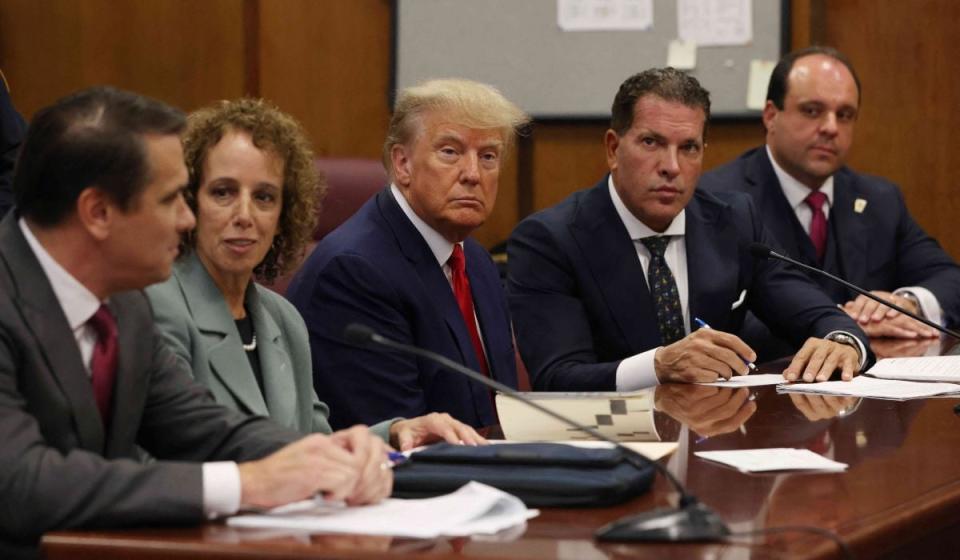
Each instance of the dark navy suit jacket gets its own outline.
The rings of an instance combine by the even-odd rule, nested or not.
[[[516,227],[509,241],[509,299],[520,351],[537,390],[613,390],[620,360],[661,345],[654,307],[633,242],[612,204],[605,179],[589,190],[578,191],[556,206],[528,217]],[[686,243],[690,317],[699,317],[716,329],[736,333],[749,309],[799,347],[807,336],[824,336],[834,330],[845,330],[866,341],[864,333],[808,278],[776,261],[756,260],[750,255],[751,242],[772,243],[749,197],[740,193],[708,194],[697,191],[686,207]],[[745,290],[744,304],[731,309]]]
[[[834,237],[832,245],[835,255],[818,264],[813,246],[784,195],[765,148],[761,146],[745,153],[735,160],[702,175],[699,188],[708,191],[742,191],[751,196],[766,226],[789,256],[813,266],[823,266],[826,270],[868,290],[892,291],[909,285],[928,288],[938,299],[949,325],[960,325],[960,268],[914,220],[907,209],[902,194],[896,185],[882,178],[856,173],[845,166],[834,174],[834,200],[829,213],[830,235]],[[856,294],[835,283],[817,278],[826,292],[839,304],[854,299]],[[867,202],[860,213],[854,210],[857,198]]]
[[[428,361],[378,348],[361,349],[343,342],[343,329],[353,321],[367,324],[386,337],[431,350],[476,370],[479,366],[467,329],[446,277],[426,242],[403,212],[387,188],[369,201],[352,217],[324,239],[317,246],[291,284],[286,294],[303,315],[310,334],[315,387],[320,399],[331,407],[330,424],[337,429],[360,423],[372,424],[396,416],[412,417],[435,411],[446,412],[469,425],[480,427],[496,423],[489,391],[479,384]],[[507,305],[497,271],[487,252],[473,239],[464,242],[468,276],[492,377],[503,383],[516,388],[516,367]]]
[[[4,82],[0,79],[0,218],[2,218],[13,205],[12,181],[16,158],[26,130],[26,123],[13,106]]]

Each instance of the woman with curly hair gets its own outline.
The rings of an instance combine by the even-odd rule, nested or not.
[[[280,296],[254,282],[254,278],[268,282],[298,265],[315,225],[316,207],[326,190],[314,167],[313,156],[300,124],[264,100],[242,99],[222,102],[189,115],[183,148],[189,175],[186,197],[197,218],[196,229],[184,239],[184,250],[169,281],[147,288],[160,330],[196,379],[210,388],[216,400],[247,413],[268,416],[283,425],[304,433],[317,432],[329,433],[328,408],[315,396],[307,328],[295,308]],[[409,420],[385,420],[371,429],[397,447],[407,448],[437,439],[478,443],[483,441],[472,429],[445,415],[433,414]]]

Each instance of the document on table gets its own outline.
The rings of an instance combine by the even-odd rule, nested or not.
[[[704,382],[697,384],[710,386],[734,388],[782,384],[787,382],[781,374],[753,374],[749,375],[739,375],[733,376],[729,379],[712,382]]]
[[[696,456],[707,460],[724,464],[745,472],[760,472],[794,470],[809,470],[837,472],[846,470],[847,464],[831,460],[807,449],[781,448],[766,448],[760,449],[717,451],[705,451],[695,452]]]
[[[343,533],[397,536],[415,538],[435,538],[441,536],[464,536],[480,534],[493,534],[523,523],[539,514],[538,510],[527,509],[521,500],[512,495],[478,482],[470,482],[453,493],[427,499],[388,499],[376,505],[347,507],[340,503],[332,503],[319,499],[301,501],[274,509],[266,513],[234,516],[227,520],[228,525],[238,527],[289,529],[310,532]]]
[[[867,375],[883,379],[896,379],[912,381],[934,381],[960,383],[960,356],[924,356],[916,357],[888,358],[879,360],[867,373]]]
[[[653,401],[654,391],[648,389],[634,392],[559,393],[539,392],[527,392],[524,396],[542,406],[586,426],[591,426],[602,434],[618,441],[658,441],[660,437],[656,430]],[[593,439],[589,435],[504,394],[496,394],[496,406],[502,431],[506,440],[519,441],[555,441]]]
[[[783,393],[808,393],[902,400],[960,393],[960,385],[951,383],[918,382],[876,378],[864,375],[860,375],[849,381],[832,381],[816,383],[794,383],[777,386],[777,391]]]

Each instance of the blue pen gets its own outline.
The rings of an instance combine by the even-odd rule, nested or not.
[[[699,328],[706,329],[711,329],[711,327],[705,322],[699,318],[695,318],[693,319]],[[741,359],[748,367],[753,373],[757,370],[756,365],[752,362],[745,359],[741,357]]]
[[[391,467],[397,466],[401,463],[405,462],[408,458],[403,452],[390,451],[388,454],[388,460]]]

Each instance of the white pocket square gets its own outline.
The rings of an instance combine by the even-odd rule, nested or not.
[[[731,307],[731,311],[735,310],[741,306],[744,302],[746,297],[747,291],[743,290],[739,295],[738,299],[733,303]]]

